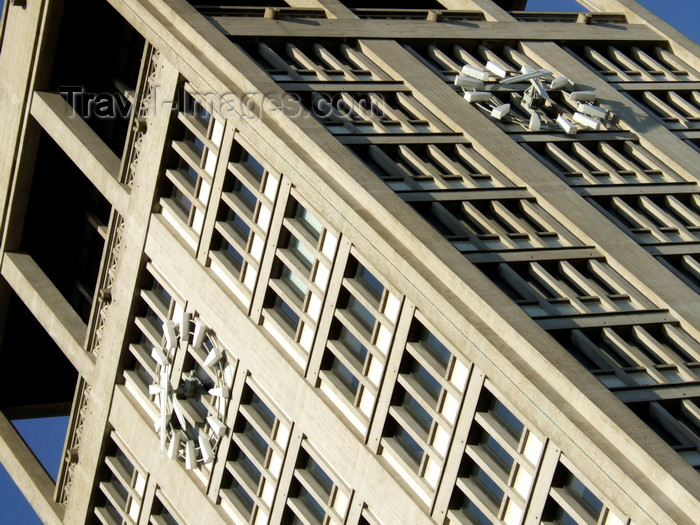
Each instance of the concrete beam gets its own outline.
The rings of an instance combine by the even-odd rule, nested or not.
[[[43,128],[66,153],[90,181],[120,214],[126,213],[129,197],[126,187],[118,182],[120,160],[79,115],[75,114],[71,106],[57,93],[35,92],[32,99],[31,114]]]
[[[94,367],[93,357],[84,350],[82,344],[85,338],[86,326],[75,311],[31,257],[27,254],[11,253],[6,253],[2,260],[2,275],[70,361],[80,375],[84,377],[89,382],[92,376]]]

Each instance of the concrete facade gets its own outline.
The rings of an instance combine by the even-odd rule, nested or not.
[[[7,0],[0,27],[0,206],[0,319],[3,329],[0,358],[6,368],[30,370],[42,387],[29,395],[15,383],[0,408],[0,459],[45,523],[165,524],[176,523],[417,523],[596,524],[695,523],[700,513],[700,190],[700,53],[697,45],[631,0],[582,0],[582,13],[533,13],[518,0],[429,0],[422,10],[335,0],[296,0],[251,6],[210,5],[182,0]],[[52,481],[11,424],[12,419],[71,413],[59,478]]]

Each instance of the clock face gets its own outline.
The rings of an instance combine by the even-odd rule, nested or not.
[[[579,131],[600,131],[609,129],[613,126],[612,117],[606,108],[596,104],[596,95],[594,91],[579,87],[567,77],[554,75],[548,70],[523,66],[520,74],[514,74],[490,60],[486,65],[486,69],[465,65],[453,81],[455,85],[461,87],[465,99],[495,120],[529,131],[562,131],[569,135],[575,134]]]
[[[174,459],[184,460],[186,469],[194,469],[198,463],[209,464],[213,461],[220,441],[228,429],[221,419],[226,412],[233,375],[225,352],[212,332],[201,319],[193,319],[189,313],[182,312],[177,322],[168,319],[163,326],[163,347],[153,346],[152,356],[160,366],[157,381],[149,387],[149,393],[156,396],[160,411],[160,416],[155,425],[160,438],[161,455]],[[178,348],[194,356],[195,366],[181,374],[179,382],[171,377],[174,365],[174,359]]]

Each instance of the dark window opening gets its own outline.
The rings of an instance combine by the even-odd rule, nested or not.
[[[48,135],[43,134],[39,145],[20,247],[30,255],[60,292],[86,323],[89,317],[100,266],[110,211],[109,203],[82,173],[72,161]]]
[[[76,0],[66,3],[57,46],[52,76],[49,89],[60,92],[97,134],[117,156],[122,157],[128,127],[131,104],[128,97],[133,95],[137,82],[145,41],[107,2],[91,0]],[[85,23],[85,20],[99,20],[101,23]]]

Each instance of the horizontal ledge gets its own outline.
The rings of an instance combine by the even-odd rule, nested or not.
[[[583,131],[573,136],[560,133],[552,134],[554,133],[510,133],[509,136],[517,142],[574,142],[597,141],[611,141],[628,140],[637,141],[638,137],[633,133],[616,131],[592,133]]]
[[[333,82],[320,82],[312,81],[308,82],[298,81],[277,81],[286,92],[308,92],[357,93],[363,94],[375,92],[410,92],[410,90],[403,82],[388,82],[384,81],[362,82],[341,81]]]
[[[281,20],[277,19],[216,17],[210,19],[224,34],[232,38],[259,36],[288,38],[291,34],[296,37],[331,38],[394,39],[414,40],[423,38],[432,41],[453,40],[494,40],[500,37],[504,40],[574,41],[595,42],[625,41],[634,42],[643,41],[660,42],[664,38],[642,24],[596,25],[574,24],[566,22],[491,22],[466,20],[462,21],[448,20],[437,22],[421,20],[363,19],[323,19]]]
[[[421,144],[471,144],[461,133],[454,133],[448,133],[422,134],[418,133],[414,134],[395,134],[353,135],[349,134],[335,135],[335,138],[341,143],[346,145],[359,144],[393,144],[398,145]]]
[[[583,314],[573,317],[553,317],[534,319],[540,327],[547,331],[583,328],[590,328],[611,326],[634,325],[669,323],[673,323],[677,322],[675,318],[670,315],[667,310],[649,310],[647,311],[641,311],[625,313]]]
[[[671,243],[665,244],[644,246],[645,249],[651,254],[655,256],[674,255],[694,255],[700,253],[700,242],[694,243]]]
[[[700,130],[673,130],[672,133],[682,139],[700,139]]]
[[[531,194],[526,188],[510,187],[505,187],[501,188],[485,188],[463,189],[450,189],[431,191],[421,191],[397,192],[397,195],[401,197],[405,202],[449,202],[460,201],[515,199],[529,199],[533,198]]]
[[[677,90],[700,90],[700,82],[694,81],[682,81],[674,82],[662,81],[656,82],[651,81],[647,82],[623,82],[611,83],[611,85],[620,91],[643,91],[666,90],[674,91]]]
[[[656,385],[651,387],[633,388],[613,391],[614,395],[621,401],[626,404],[645,402],[679,399],[688,399],[700,397],[700,382],[694,382],[690,383],[675,383]]]
[[[522,262],[559,260],[586,259],[599,258],[600,254],[594,247],[563,247],[561,248],[546,248],[523,250],[517,250],[493,252],[485,252],[477,253],[463,252],[464,256],[473,264]]]
[[[573,188],[578,194],[585,197],[634,195],[667,194],[672,195],[692,193],[700,193],[700,186],[694,183],[651,183],[647,184],[618,184],[606,185],[574,186]]]

